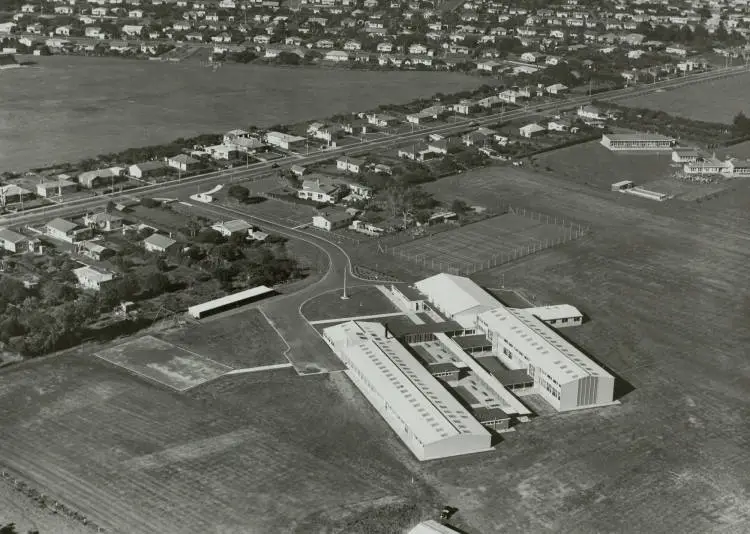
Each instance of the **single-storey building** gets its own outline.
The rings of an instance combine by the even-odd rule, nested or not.
[[[24,252],[28,250],[29,238],[21,234],[6,228],[0,228],[0,243],[2,243],[2,248],[5,250],[13,253]]]
[[[155,233],[143,240],[143,244],[146,251],[150,252],[163,253],[167,252],[178,243],[175,240],[165,235]]]
[[[603,134],[601,144],[610,150],[615,151],[623,150],[628,151],[670,150],[675,144],[676,138],[664,136],[662,135],[636,132],[627,134]]]
[[[95,268],[88,266],[85,266],[72,270],[77,279],[80,286],[85,289],[100,290],[103,285],[113,280],[115,277],[114,273]]]
[[[297,150],[304,147],[307,140],[307,138],[274,131],[266,133],[266,142],[270,145],[286,150]]]
[[[128,174],[132,177],[140,179],[156,176],[163,175],[166,167],[165,163],[161,161],[148,161],[142,163],[131,165],[128,169]]]
[[[124,169],[120,167],[110,167],[112,168],[98,169],[81,173],[78,177],[78,181],[81,186],[90,189],[105,185],[111,185],[121,176],[124,171]]]
[[[546,132],[546,128],[536,123],[532,123],[519,128],[519,134],[523,137],[530,138],[535,136],[540,135]]]
[[[339,228],[346,227],[353,218],[351,214],[343,210],[341,211],[336,211],[322,212],[313,216],[312,221],[314,227],[323,229],[329,231]]]
[[[247,235],[253,228],[251,224],[246,221],[241,219],[219,222],[210,227],[215,230],[225,237],[229,237],[233,235],[240,234]]]
[[[123,223],[124,222],[123,217],[116,214],[104,212],[94,213],[84,215],[84,224],[90,228],[95,228],[103,232],[109,232],[122,229]]]
[[[45,228],[45,234],[52,238],[70,243],[75,242],[78,234],[84,230],[77,223],[60,218],[56,218],[46,223]]]
[[[356,158],[349,156],[342,156],[336,160],[337,169],[356,174],[360,173],[364,169],[365,159]]]
[[[69,180],[63,179],[58,179],[56,180],[46,180],[36,185],[36,192],[38,196],[47,198],[50,197],[60,196],[76,192],[78,188],[78,184]]]
[[[200,167],[201,163],[200,161],[186,154],[178,154],[178,155],[171,157],[167,159],[167,165],[180,171],[185,172],[189,172],[194,170]]]
[[[316,177],[304,180],[301,188],[297,193],[298,198],[317,202],[335,204],[345,193],[344,189],[338,184],[323,176],[316,176]]]

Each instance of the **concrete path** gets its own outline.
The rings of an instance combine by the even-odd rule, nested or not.
[[[249,373],[280,369],[289,368],[294,366],[290,363],[281,363],[279,364],[274,364],[249,368],[238,369],[230,371],[225,374],[232,375]]]
[[[391,313],[385,313],[381,314],[367,315],[351,317],[345,317],[333,319],[327,319],[321,320],[309,321],[309,323],[313,325],[331,323],[338,322],[355,321],[373,319],[396,316],[406,315],[406,312],[393,312]]]
[[[402,314],[407,316],[414,324],[421,325],[426,323],[416,314],[410,311],[405,309],[402,304],[398,301],[388,289],[381,285],[376,286],[381,292],[385,297],[397,307],[402,310]]]

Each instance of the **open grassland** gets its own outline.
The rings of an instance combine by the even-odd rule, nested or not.
[[[202,320],[197,324],[192,323],[175,331],[160,335],[159,337],[172,344],[209,358],[214,361],[235,369],[247,368],[284,363],[289,363],[284,356],[285,344],[260,311],[254,309],[224,317],[211,317]]]
[[[137,375],[154,381],[162,385],[181,391],[185,390],[221,376],[232,368],[158,338],[148,335],[101,351],[95,354],[101,359]]]
[[[435,483],[467,515],[479,532],[744,532],[750,530],[750,460],[745,453],[749,439],[747,394],[750,378],[747,348],[750,341],[750,255],[747,244],[750,239],[750,182],[737,182],[735,192],[703,203],[657,203],[621,195],[611,196],[563,178],[511,169],[489,185],[479,173],[462,176],[461,191],[478,202],[497,198],[543,211],[569,213],[592,227],[592,234],[573,243],[476,276],[479,283],[498,288],[503,273],[506,286],[523,288],[536,304],[566,302],[578,306],[592,321],[561,333],[623,378],[617,385],[622,406],[536,419],[500,445],[497,455],[440,462],[425,468]],[[449,181],[429,186],[450,198],[455,194]],[[512,502],[518,505],[499,511],[497,502]]]
[[[204,133],[218,133],[251,125],[262,127],[321,118],[334,114],[363,111],[384,104],[404,103],[418,97],[428,97],[438,92],[451,93],[480,86],[481,79],[454,73],[417,72],[372,72],[340,69],[332,70],[312,68],[279,68],[250,65],[227,64],[217,71],[192,63],[171,63],[71,56],[35,57],[38,67],[5,71],[0,89],[0,172],[80,159],[136,147],[157,144]]]
[[[610,191],[611,184],[624,180],[633,181],[637,186],[671,195],[677,200],[692,201],[717,194],[732,186],[732,180],[721,179],[714,183],[703,184],[678,180],[673,175],[682,168],[677,164],[672,164],[670,152],[652,153],[636,153],[612,152],[601,145],[599,141],[591,142],[564,148],[543,154],[534,158],[539,168],[568,181],[603,191]]]
[[[322,294],[311,299],[302,306],[301,311],[308,321],[315,321],[369,315],[395,313],[399,312],[398,308],[374,286],[354,286],[347,289],[348,300],[341,299],[343,289]]]
[[[743,111],[750,114],[750,102],[747,89],[750,84],[750,73],[685,86],[660,92],[646,94],[619,101],[618,103],[626,106],[661,110],[671,114],[702,121],[731,124],[734,117],[738,112]]]
[[[562,244],[578,236],[579,226],[561,221],[557,225],[554,217],[520,210],[514,213],[508,213],[463,226],[456,229],[439,233],[389,248],[387,252],[396,257],[404,258],[436,271],[458,274],[472,273],[499,265],[542,249]]]
[[[434,493],[410,473],[414,464],[385,425],[342,375],[299,378],[291,369],[223,378],[180,395],[117,372],[92,357],[74,356],[35,362],[4,371],[0,376],[0,400],[6,408],[0,416],[3,434],[13,438],[0,440],[0,459],[10,468],[24,473],[46,492],[68,502],[111,531],[126,533],[302,533],[337,532],[330,527],[363,520],[364,524],[345,531],[391,533],[388,510],[398,510],[417,519],[436,513]]]

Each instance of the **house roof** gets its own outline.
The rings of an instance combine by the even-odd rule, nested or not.
[[[46,223],[46,227],[66,234],[78,228],[78,224],[72,222],[61,218],[56,218]]]
[[[143,171],[155,170],[163,168],[164,166],[163,162],[159,161],[148,161],[132,165],[132,167],[135,167]]]
[[[18,243],[27,240],[26,236],[6,228],[0,228],[0,240],[13,243]]]
[[[19,195],[25,195],[30,193],[30,191],[15,184],[8,184],[0,187],[0,192],[8,197]]]
[[[238,219],[218,223],[213,226],[216,227],[223,227],[228,231],[232,233],[245,232],[253,226],[245,220]]]
[[[174,162],[188,164],[193,164],[198,163],[198,160],[186,154],[179,154],[168,159],[170,162]]]
[[[143,240],[143,242],[154,247],[165,249],[168,248],[176,243],[176,241],[164,235],[155,233]]]
[[[457,531],[446,525],[444,525],[434,520],[428,520],[420,523],[410,530],[408,534],[457,534]]]
[[[99,283],[108,281],[113,279],[114,277],[113,273],[99,270],[89,266],[84,266],[73,270],[73,272],[79,280],[83,278],[94,281]]]
[[[337,222],[343,222],[348,220],[352,218],[350,214],[345,211],[339,212],[322,212],[314,217],[320,217],[325,219],[332,223]]]

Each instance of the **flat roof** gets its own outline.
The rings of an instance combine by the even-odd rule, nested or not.
[[[607,138],[611,141],[674,141],[674,138],[665,136],[659,134],[655,134],[635,132],[636,133],[618,134],[603,134],[603,137]]]
[[[188,311],[191,315],[211,310],[218,307],[230,304],[271,292],[273,289],[266,286],[258,286],[253,288],[235,293],[193,306],[189,307]]]
[[[483,423],[492,421],[503,420],[507,420],[511,417],[501,409],[499,408],[477,407],[472,409],[472,413],[479,422]]]
[[[401,321],[397,322],[385,322],[390,333],[396,337],[400,337],[409,334],[416,334],[433,333],[459,331],[465,329],[457,321],[450,320],[445,322],[435,323],[427,323],[420,325],[414,324],[410,324]]]
[[[427,297],[414,287],[410,285],[402,284],[394,284],[391,286],[396,289],[405,297],[411,301],[418,301],[425,300]]]
[[[385,329],[381,323],[350,321],[324,329],[324,335],[336,346],[343,350],[358,372],[365,375],[379,395],[386,399],[394,412],[399,415],[418,439],[424,444],[432,443],[463,434],[488,435],[487,431],[470,414],[416,358],[397,340],[391,337],[385,338]]]
[[[490,346],[493,344],[482,334],[474,334],[476,335],[462,336],[457,336],[452,339],[462,348],[473,348],[483,346]]]
[[[552,305],[528,308],[524,308],[523,311],[530,313],[536,317],[543,321],[548,321],[569,318],[576,318],[584,316],[576,307],[566,304],[562,304],[560,305]]]
[[[480,318],[485,321],[488,327],[500,335],[562,384],[588,376],[610,377],[611,375],[579,350],[526,310],[498,308],[482,314]]]

